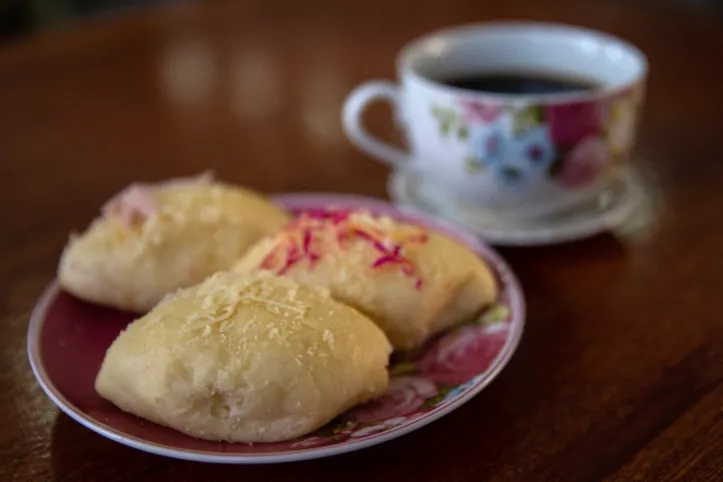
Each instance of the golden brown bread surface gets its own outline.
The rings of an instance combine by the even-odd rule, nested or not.
[[[167,297],[145,316],[132,323],[114,342],[108,351],[96,381],[96,391],[123,410],[198,438],[243,442],[271,442],[291,439],[319,428],[349,408],[382,394],[388,386],[387,364],[391,346],[378,326],[355,310],[333,300],[325,289],[302,287],[290,279],[261,274],[250,277],[222,271],[195,286]]]
[[[260,240],[232,269],[242,273],[268,271],[288,276],[303,284],[328,288],[335,298],[362,311],[380,326],[397,350],[419,346],[432,335],[466,320],[497,298],[497,285],[491,270],[475,253],[447,236],[395,221],[387,217],[377,217],[362,211],[350,212],[327,210],[300,217],[293,221],[281,232]]]
[[[95,303],[137,312],[145,312],[154,306],[165,294],[200,281],[218,270],[225,269],[259,239],[280,229],[289,219],[286,213],[255,192],[203,179],[192,179],[156,185],[131,186],[107,204],[104,215],[96,219],[83,234],[72,237],[62,255],[58,271],[61,287],[80,298]]]

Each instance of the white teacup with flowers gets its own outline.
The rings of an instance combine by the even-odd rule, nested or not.
[[[396,168],[413,169],[450,188],[448,192],[479,207],[510,215],[532,216],[548,214],[574,206],[595,196],[629,158],[634,140],[647,70],[647,61],[639,50],[623,40],[598,32],[570,26],[524,22],[472,25],[439,31],[413,41],[403,48],[397,62],[400,85],[385,81],[371,81],[357,87],[347,99],[343,113],[344,130],[353,143],[376,158]],[[560,93],[523,94],[503,94],[457,88],[443,83],[446,79],[477,75],[486,72],[527,72],[594,81],[594,88]],[[393,104],[408,141],[409,152],[389,145],[369,134],[362,125],[361,116],[367,104],[378,98],[384,98]]]

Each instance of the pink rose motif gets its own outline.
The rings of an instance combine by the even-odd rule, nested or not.
[[[350,430],[337,434],[336,433],[337,439],[331,436],[313,436],[305,438],[290,444],[290,448],[295,449],[305,449],[324,446],[342,442],[348,439],[351,434],[351,430]],[[281,446],[280,448],[289,448],[288,444],[286,447]]]
[[[502,349],[508,337],[509,327],[507,323],[485,326],[471,326],[465,327],[453,334],[439,340],[418,362],[418,368],[425,377],[437,383],[452,385],[456,385],[464,383],[487,370]]]
[[[545,114],[546,121],[549,125],[550,134],[554,143],[558,145],[570,145],[588,136],[597,134],[602,130],[601,107],[595,102],[577,102],[575,103],[552,105],[546,107]]]
[[[324,437],[312,436],[293,443],[291,444],[291,448],[308,448],[325,445],[329,442],[330,438]]]
[[[376,400],[352,410],[348,417],[362,423],[376,422],[398,417],[409,415],[415,412],[422,406],[426,399],[437,395],[438,391],[435,385],[428,380],[415,376],[403,376],[392,378],[387,392]]]
[[[498,104],[483,103],[467,100],[462,100],[460,101],[463,111],[464,118],[470,123],[477,122],[486,124],[495,121],[502,113],[504,109],[502,105]]]
[[[400,425],[408,419],[405,417],[395,417],[384,421],[379,424],[362,428],[363,429],[358,430],[351,434],[351,438],[358,438],[381,432],[394,427]]]
[[[608,156],[608,150],[604,141],[597,137],[588,137],[580,142],[569,151],[563,160],[560,172],[556,176],[558,182],[562,185],[569,188],[581,187],[594,181],[601,171]]]

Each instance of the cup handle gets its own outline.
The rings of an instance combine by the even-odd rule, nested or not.
[[[342,119],[344,129],[347,136],[354,145],[388,165],[397,168],[404,166],[408,162],[409,156],[407,152],[383,142],[369,133],[362,124],[362,116],[368,104],[375,99],[384,99],[391,103],[395,110],[400,109],[400,93],[399,88],[396,84],[386,81],[369,81],[358,86],[350,93],[346,100],[343,108]]]

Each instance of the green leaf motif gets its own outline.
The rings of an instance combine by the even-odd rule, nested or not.
[[[440,122],[444,121],[448,121],[454,117],[454,112],[452,109],[438,106],[439,105],[433,105],[431,108],[432,115]]]
[[[470,156],[465,159],[465,170],[469,173],[473,174],[484,170],[485,168],[484,163],[479,162],[477,158]]]
[[[532,105],[519,109],[514,112],[513,123],[513,129],[516,135],[520,134],[520,133],[538,126],[542,124],[544,120],[544,113],[542,107]]]
[[[429,409],[434,407],[440,403],[444,398],[445,395],[441,394],[426,399],[421,408],[424,409]]]
[[[457,133],[458,139],[463,140],[464,140],[468,139],[469,135],[469,131],[466,125],[462,124],[460,124],[458,128]]]
[[[460,124],[458,114],[454,109],[447,107],[442,107],[434,104],[431,108],[431,112],[437,121],[440,132],[444,137],[448,136],[454,127]]]
[[[442,385],[438,386],[438,388],[439,393],[437,394],[443,398],[446,397],[447,394],[454,389],[458,385]]]
[[[358,422],[350,420],[336,424],[334,427],[331,435],[336,435],[351,429],[353,429],[358,425]]]
[[[488,325],[496,323],[505,321],[508,317],[510,313],[509,309],[506,305],[498,304],[487,310],[477,319],[477,323],[483,325]]]
[[[503,166],[500,171],[501,175],[509,182],[513,182],[518,180],[521,177],[522,173],[518,168],[511,166]]]
[[[398,376],[410,374],[414,373],[418,370],[414,362],[403,362],[393,366],[390,370],[390,376]]]

